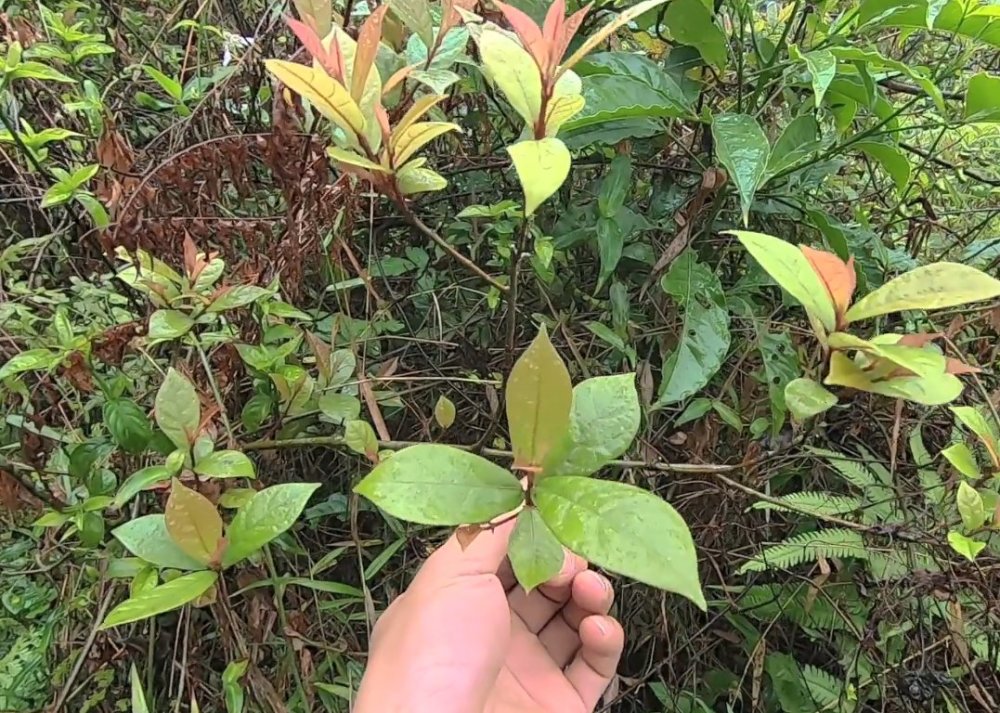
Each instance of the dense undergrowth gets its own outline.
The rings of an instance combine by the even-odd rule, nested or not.
[[[492,2],[226,2],[9,0],[0,12],[0,570],[0,711],[346,711],[362,672],[371,623],[448,531],[401,521],[352,491],[361,479],[414,443],[456,444],[506,466],[522,447],[504,419],[506,375],[543,325],[574,380],[632,373],[641,419],[594,477],[640,486],[670,502],[691,528],[707,610],[633,580],[616,579],[616,612],[627,632],[627,650],[604,710],[680,713],[1000,710],[1000,549],[992,533],[1000,524],[1000,387],[995,374],[1000,338],[1000,180],[1000,5],[978,0],[775,2],[668,0],[625,18],[626,3],[600,2],[538,55],[527,19]],[[625,573],[661,585],[683,576],[652,563]],[[545,0],[516,0],[513,5],[541,24],[550,6]],[[671,588],[698,602],[696,583]]]

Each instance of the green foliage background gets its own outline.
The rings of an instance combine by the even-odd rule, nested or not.
[[[3,531],[0,535],[0,710],[138,711],[137,689],[153,710],[233,711],[344,711],[361,674],[372,616],[404,588],[421,560],[448,533],[387,517],[351,490],[376,461],[416,441],[460,444],[502,461],[511,451],[501,394],[515,358],[544,324],[575,380],[635,371],[643,422],[630,450],[599,476],[647,488],[671,503],[692,528],[708,612],[642,585],[619,581],[617,610],[629,639],[609,711],[993,711],[1000,703],[995,524],[1000,303],[995,300],[937,311],[909,310],[860,325],[856,334],[942,332],[945,353],[984,371],[962,376],[964,413],[836,387],[837,405],[802,423],[791,418],[784,387],[799,378],[823,381],[829,360],[795,299],[781,291],[727,230],[747,228],[855,260],[858,298],[907,270],[947,259],[1000,274],[1000,5],[983,0],[669,1],[618,31],[576,66],[586,104],[558,133],[573,157],[568,179],[525,221],[523,189],[504,149],[519,139],[524,122],[481,70],[477,47],[464,28],[452,30],[428,60],[428,36],[442,19],[439,3],[392,2],[376,64],[384,80],[403,65],[419,66],[393,99],[400,108],[428,89],[447,96],[430,116],[460,126],[420,150],[449,186],[394,202],[330,163],[333,128],[265,72],[266,58],[305,60],[282,18],[314,11],[319,2],[11,2],[0,13],[0,474]],[[165,509],[169,478],[182,473],[229,522],[257,488],[309,481],[321,488],[258,553],[226,570],[208,596],[149,621],[97,632],[109,609],[171,577],[130,556],[112,530]],[[603,1],[591,10],[573,47],[627,5]],[[350,1],[331,20],[356,30],[373,8]],[[156,396],[171,373],[183,374],[195,395],[172,383],[169,408]],[[513,3],[540,21],[547,1]],[[478,5],[479,14],[503,25],[495,7]]]

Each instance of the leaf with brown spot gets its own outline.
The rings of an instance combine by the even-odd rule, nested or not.
[[[800,246],[801,250],[825,286],[834,304],[836,312],[838,327],[845,321],[844,316],[850,305],[851,299],[856,287],[856,274],[854,268],[853,256],[845,263],[835,254],[814,249],[807,246]]]

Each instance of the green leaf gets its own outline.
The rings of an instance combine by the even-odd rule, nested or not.
[[[130,666],[131,713],[150,713],[143,689],[141,679],[133,662]]]
[[[942,9],[949,3],[949,0],[927,0],[927,15],[926,13],[927,27],[929,30],[934,28],[935,22]]]
[[[215,478],[255,478],[255,470],[252,462],[244,453],[234,450],[222,450],[213,452],[202,458],[197,460],[194,470],[198,475]]]
[[[846,318],[851,322],[901,310],[922,309],[928,310],[954,306],[1000,297],[1000,280],[972,267],[952,262],[939,262],[916,268],[897,277],[855,303],[846,314]]]
[[[513,450],[515,467],[540,466],[551,450],[559,444],[568,431],[573,392],[569,374],[564,363],[550,341],[544,323],[529,346],[516,362],[506,382],[506,412]]]
[[[696,47],[706,62],[721,70],[725,67],[727,60],[727,38],[713,20],[712,10],[701,0],[671,0],[667,7],[663,20],[671,35],[678,43]]]
[[[122,543],[130,553],[159,567],[184,570],[204,570],[204,565],[186,554],[173,542],[167,529],[163,514],[151,514],[128,521],[112,531],[112,535]]]
[[[154,342],[158,342],[177,338],[189,332],[194,325],[193,319],[185,313],[175,310],[158,310],[149,318],[148,337]]]
[[[538,140],[525,140],[507,147],[525,196],[525,216],[531,216],[538,207],[561,187],[568,175],[571,163],[570,153],[563,142],[556,138],[545,138]]]
[[[500,89],[510,104],[520,116],[528,127],[534,126],[541,112],[542,83],[540,71],[532,56],[514,39],[496,29],[484,29],[479,34],[477,41],[482,62],[482,68],[487,77]]]
[[[175,544],[190,557],[204,564],[208,564],[217,558],[223,531],[223,524],[216,508],[207,498],[196,491],[185,486],[176,477],[172,482],[170,494],[166,506],[164,516],[167,530]]]
[[[451,526],[486,522],[497,516],[515,509],[523,501],[523,490],[517,478],[507,470],[471,453],[440,444],[420,444],[403,449],[383,461],[356,486],[354,490],[394,517],[422,524]]]
[[[427,70],[416,70],[410,73],[409,78],[422,84],[431,89],[434,94],[444,94],[450,86],[461,80],[461,75],[447,69],[439,68],[434,68]]]
[[[796,49],[790,53],[793,58],[804,62],[810,74],[815,100],[815,106],[819,108],[827,89],[836,75],[837,58],[830,50],[817,50],[802,54]]]
[[[372,427],[367,421],[359,420],[352,420],[345,423],[344,443],[355,452],[374,460],[378,452],[378,442],[377,437]]]
[[[825,412],[837,403],[837,398],[820,384],[808,378],[798,378],[788,383],[785,389],[785,401],[795,421],[801,422]]]
[[[76,83],[76,81],[55,69],[40,62],[34,61],[22,61],[11,71],[7,75],[8,80],[12,81],[16,79],[34,79],[44,81],[53,81],[67,83]]]
[[[206,312],[213,313],[243,307],[273,294],[273,290],[253,285],[237,285],[235,286],[222,288],[222,293],[217,296],[206,309]]]
[[[321,486],[311,483],[287,483],[269,487],[256,493],[237,513],[227,531],[228,547],[222,558],[222,567],[229,567],[243,560],[292,527],[301,514],[311,496]]]
[[[564,546],[598,566],[685,597],[705,611],[706,605],[699,581],[696,553],[690,532],[683,519],[669,504],[646,491],[626,484],[573,476],[555,476],[540,479],[532,490],[533,501],[546,524]]]
[[[508,555],[513,570],[518,582],[528,592],[548,581],[559,573],[564,561],[564,549],[534,507],[524,508],[518,515],[510,537]]]
[[[990,424],[980,411],[972,407],[951,407],[952,413],[959,422],[975,434],[986,448],[994,462],[1000,461],[1000,437],[995,429]]]
[[[956,495],[956,504],[966,532],[973,532],[982,526],[986,518],[986,513],[983,499],[979,492],[965,481],[960,481]]]
[[[712,400],[708,398],[700,397],[690,401],[683,411],[672,424],[674,428],[678,428],[683,425],[699,419],[712,410]]]
[[[194,387],[189,380],[171,367],[155,397],[154,410],[157,425],[178,448],[186,452],[194,442],[197,436],[200,423],[200,402]]]
[[[813,320],[817,320],[828,333],[837,328],[834,304],[825,286],[801,250],[787,242],[768,235],[747,231],[725,231],[738,238],[744,246],[763,268],[778,284],[804,307]]]
[[[172,474],[168,468],[162,465],[153,465],[142,469],[129,476],[121,485],[115,497],[115,506],[119,509],[140,492],[152,486],[170,479]]]
[[[0,380],[17,374],[31,371],[46,370],[59,363],[61,359],[58,353],[47,349],[38,348],[22,351],[6,361],[0,368]]]
[[[318,401],[318,406],[323,415],[335,423],[346,423],[360,419],[361,404],[358,398],[347,394],[327,392],[321,395]]]
[[[425,0],[389,0],[390,11],[422,40],[426,48],[434,44],[434,28],[429,3]]]
[[[612,276],[623,254],[625,238],[620,222],[612,218],[602,217],[597,220],[596,233],[600,265],[600,269],[597,286],[597,291],[601,288],[608,278]]]
[[[986,547],[986,543],[974,540],[956,531],[950,531],[947,536],[948,543],[954,551],[963,556],[970,561],[974,561],[978,554]]]
[[[739,432],[742,432],[743,426],[742,420],[737,412],[731,407],[721,401],[712,401],[712,409],[718,414],[722,421]]]
[[[443,429],[448,429],[454,423],[456,415],[455,405],[445,396],[441,394],[436,403],[434,409],[434,417],[439,426]]]
[[[568,431],[558,446],[549,454],[543,471],[544,475],[589,475],[623,454],[633,441],[640,425],[641,414],[634,373],[590,378],[580,383],[573,389]]]
[[[782,711],[789,713],[817,713],[821,711],[835,713],[848,710],[840,705],[846,698],[844,684],[825,671],[814,666],[799,663],[792,655],[774,652],[766,657],[766,669]]]
[[[601,182],[598,198],[598,208],[601,216],[608,219],[613,219],[623,205],[632,185],[632,165],[630,157],[626,154],[618,154],[611,162],[608,172]]]
[[[890,145],[876,142],[858,142],[853,145],[854,149],[864,153],[879,163],[892,179],[898,192],[903,192],[909,181],[911,170],[910,162],[902,151]]]
[[[830,369],[824,384],[844,386],[878,394],[911,400],[926,405],[937,405],[949,403],[961,395],[963,388],[962,380],[951,374],[943,373],[931,376],[890,378],[881,380],[873,380],[869,373],[841,352],[834,351],[831,355]]]
[[[1000,76],[980,72],[970,78],[965,97],[965,120],[970,121],[983,121],[1000,122]]]
[[[101,630],[152,617],[162,613],[176,609],[195,600],[209,590],[217,581],[218,573],[210,570],[183,575],[164,584],[157,586],[123,602],[111,611],[100,626]]]
[[[771,417],[770,422],[771,434],[778,435],[785,422],[787,408],[785,393],[786,385],[800,374],[797,351],[787,331],[775,332],[761,331],[758,336],[758,345],[764,368],[763,373],[768,389]]]
[[[809,115],[803,115],[795,119],[784,128],[769,157],[765,179],[765,183],[772,177],[798,164],[821,146],[819,138],[819,126],[815,118]]]
[[[757,121],[752,116],[741,114],[720,114],[713,117],[712,130],[717,154],[739,193],[744,224],[748,222],[748,216],[757,188],[761,185],[770,158],[770,147],[766,136]]]
[[[964,476],[971,479],[977,479],[982,475],[974,455],[967,445],[963,443],[955,443],[941,451],[941,455],[947,459],[952,466]]]
[[[122,449],[131,454],[140,454],[144,452],[152,436],[152,426],[145,412],[132,400],[121,398],[107,400],[103,408],[103,419],[113,439]]]
[[[660,406],[684,400],[705,386],[720,368],[730,345],[729,318],[720,281],[711,269],[698,261],[695,252],[688,249],[677,258],[661,281],[661,288],[674,298],[683,310],[683,325],[677,346],[665,360],[657,405]]]

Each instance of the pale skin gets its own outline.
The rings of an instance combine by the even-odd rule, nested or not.
[[[613,677],[623,649],[624,635],[621,625],[608,615],[614,595],[609,582],[578,557],[566,551],[562,569],[554,578],[528,595],[515,581],[506,553],[513,522],[479,534],[464,551],[454,536],[428,558],[409,588],[386,611],[374,627],[367,666],[353,711],[361,713],[592,713]]]

